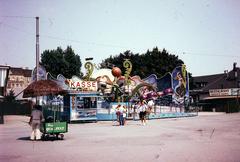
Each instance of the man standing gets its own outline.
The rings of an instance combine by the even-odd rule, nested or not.
[[[41,112],[42,106],[38,105],[35,105],[33,110],[32,111],[29,123],[32,127],[32,132],[30,138],[32,140],[39,140],[41,139],[40,128],[41,122],[45,120],[44,119],[42,111]]]

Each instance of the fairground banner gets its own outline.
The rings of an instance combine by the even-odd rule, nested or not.
[[[172,98],[174,103],[179,104],[183,104],[185,100],[189,98],[189,86],[188,75],[186,70],[186,66],[184,65],[177,67],[173,70],[172,75],[172,84],[173,94]]]
[[[167,95],[171,93],[172,93],[172,78],[171,73],[166,73],[164,76],[158,79],[157,80],[157,91],[160,97],[161,96]]]

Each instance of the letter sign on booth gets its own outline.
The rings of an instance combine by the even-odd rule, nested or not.
[[[69,80],[68,84],[69,82],[68,87],[69,85],[72,89],[79,88],[89,91],[97,91],[97,85],[96,81],[80,81],[82,80],[78,81],[75,81]]]

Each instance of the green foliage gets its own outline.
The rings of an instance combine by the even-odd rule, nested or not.
[[[64,50],[63,51],[61,47],[57,47],[57,49],[55,50],[45,50],[41,55],[41,65],[43,65],[46,69],[46,71],[53,75],[55,77],[57,77],[58,74],[62,74],[63,75],[67,78],[71,78],[74,75],[81,77],[82,76],[81,69],[82,63],[79,55],[75,54],[71,46],[69,46]]]
[[[171,54],[170,54],[164,49],[160,52],[156,46],[152,51],[149,51],[149,49],[146,53],[139,55],[141,54],[133,54],[132,52],[128,51],[127,51],[116,56],[111,56],[108,58],[102,61],[103,62],[99,65],[103,68],[104,67],[108,67],[108,65],[113,65],[119,67],[122,71],[122,76],[125,72],[125,70],[123,67],[123,63],[124,59],[130,59],[133,65],[133,70],[132,68],[131,76],[138,75],[142,78],[144,78],[150,75],[151,74],[156,74],[158,78],[159,77],[163,76],[165,73],[170,72],[176,67],[181,65],[185,63],[181,60],[177,58],[179,57]]]
[[[9,103],[15,103],[16,101],[16,99],[15,94],[13,90],[10,90],[8,94],[4,97],[4,102]]]

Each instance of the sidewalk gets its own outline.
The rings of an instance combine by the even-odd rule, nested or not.
[[[227,113],[223,112],[198,112],[198,115],[201,116],[205,116],[218,115],[222,115]]]

